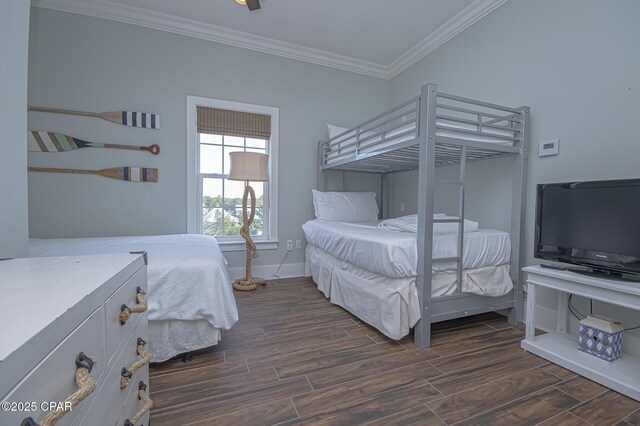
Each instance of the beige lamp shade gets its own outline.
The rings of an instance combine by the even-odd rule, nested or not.
[[[253,152],[230,152],[230,173],[228,179],[232,180],[247,181],[268,181],[269,179],[268,162],[269,156],[265,154]]]

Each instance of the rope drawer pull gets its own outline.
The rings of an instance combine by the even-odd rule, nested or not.
[[[138,398],[144,402],[144,405],[142,409],[136,413],[136,415],[130,419],[126,419],[123,426],[134,426],[144,415],[147,412],[153,408],[153,402],[145,392],[148,386],[142,381],[140,381],[139,384]]]
[[[79,389],[66,398],[63,405],[71,404],[71,407],[73,407],[85,399],[95,390],[96,384],[90,374],[95,362],[93,359],[80,352],[76,358],[76,363],[75,382]],[[63,408],[59,408],[48,413],[39,425],[32,417],[25,418],[21,423],[22,426],[53,426],[68,412]]]
[[[121,304],[121,310],[119,314],[119,320],[121,325],[123,325],[129,320],[132,313],[142,313],[147,310],[146,293],[139,287],[137,287],[136,292],[136,300],[139,306],[130,307],[125,304]]]
[[[147,342],[138,336],[137,343],[137,353],[141,358],[130,366],[129,368],[124,367],[121,371],[120,388],[122,390],[126,389],[134,373],[145,365],[149,364],[151,358],[150,354],[144,351],[144,348]]]

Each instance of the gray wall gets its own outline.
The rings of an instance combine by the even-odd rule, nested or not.
[[[465,216],[472,219],[479,221],[484,228],[502,229],[506,231],[510,230],[511,210],[511,194],[512,186],[511,182],[513,162],[513,158],[502,158],[479,162],[470,162],[467,167],[467,177],[465,181]],[[418,171],[412,171],[389,175],[385,182],[385,190],[387,213],[390,218],[417,212]],[[459,186],[450,184],[436,185],[435,198],[435,212],[457,215],[459,210]],[[459,180],[459,166],[452,166],[440,167],[436,168],[436,179],[451,180]],[[401,210],[401,204],[404,204],[404,211]]]
[[[0,17],[0,88],[0,126],[2,133],[0,140],[0,258],[27,256],[28,223],[27,202],[27,172],[26,137],[25,132],[27,117],[26,111],[27,93],[27,55],[29,31],[29,3],[22,0],[9,0],[2,3]]]
[[[126,128],[94,120],[31,114],[29,127],[70,132],[82,137],[144,144],[160,142],[163,152],[158,158],[109,150],[53,155],[30,154],[31,164],[94,168],[128,164],[160,167],[160,184],[152,185],[123,184],[101,178],[31,174],[29,195],[31,236],[38,237],[179,233],[186,230],[185,98],[187,94],[276,106],[281,110],[280,173],[280,240],[303,238],[300,224],[313,215],[310,196],[316,177],[316,140],[325,136],[324,123],[349,126],[417,94],[422,83],[435,82],[444,91],[515,106],[531,105],[532,156],[530,160],[526,251],[529,264],[539,263],[532,258],[534,193],[537,182],[638,177],[640,146],[634,127],[640,107],[640,48],[640,26],[636,25],[640,3],[633,0],[610,2],[591,0],[512,0],[389,82],[180,36],[107,21],[38,9],[33,9],[30,52],[29,97],[30,103],[100,111],[124,107],[163,114],[163,130],[149,131]],[[467,198],[468,212],[484,225],[507,229],[510,194],[506,159],[470,165],[471,183]],[[415,212],[416,174],[393,175],[389,180],[390,194],[386,205],[391,215]],[[560,156],[540,159],[536,157],[537,140],[560,137]],[[451,194],[440,188],[436,210],[454,213]],[[257,264],[278,264],[283,254],[283,246],[277,251],[263,252]],[[242,265],[242,253],[230,254],[231,266]],[[302,251],[287,257],[288,264],[303,261]],[[548,293],[541,303],[553,308],[553,299]],[[455,173],[451,168],[438,170],[439,175]],[[346,186],[353,190],[362,179]],[[400,202],[406,203],[404,212],[399,211]]]
[[[640,14],[640,2],[629,0],[610,2],[595,0],[512,0],[392,80],[391,85],[391,98],[394,104],[416,95],[423,83],[434,82],[444,91],[512,106],[529,105],[531,109],[531,155],[529,163],[528,207],[526,249],[528,264],[541,263],[533,258],[534,200],[536,183],[563,181],[640,177],[640,140],[637,129],[640,107],[640,26],[637,19]],[[504,215],[502,208],[508,208],[510,191],[488,192],[482,191],[469,191],[469,198],[482,225],[495,225],[496,220],[492,215]],[[560,137],[560,156],[537,158],[538,140]],[[394,176],[396,188],[415,188],[415,175]],[[495,161],[475,164],[476,172],[489,176],[495,173]],[[640,323],[636,315],[624,315],[617,309],[606,309],[610,315],[627,318],[628,323]],[[551,294],[546,294],[541,303],[552,309],[555,304]],[[410,200],[416,192],[397,195]],[[487,183],[504,184],[490,179]]]
[[[85,150],[59,154],[31,153],[28,160],[32,165],[97,169],[122,165],[159,167],[159,184],[132,184],[98,177],[31,173],[29,177],[30,231],[32,237],[75,237],[186,233],[186,96],[191,95],[279,107],[280,111],[279,184],[279,240],[303,239],[301,225],[312,216],[311,190],[316,184],[317,140],[326,137],[325,123],[354,124],[384,110],[389,100],[389,82],[333,69],[145,28],[77,15],[34,8],[31,20],[29,104],[92,111],[128,109],[160,113],[163,127],[158,131],[129,128],[94,119],[29,113],[29,129],[58,131],[94,141],[139,144],[160,143],[161,153],[156,159],[149,154],[115,150]],[[281,263],[286,245],[281,243],[278,250],[264,250],[254,264],[271,265]],[[227,254],[231,266],[242,266],[245,254],[237,252]],[[304,252],[300,249],[287,257],[286,263],[304,262]]]

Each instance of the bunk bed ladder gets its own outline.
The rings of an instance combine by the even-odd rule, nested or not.
[[[433,84],[428,84],[422,87],[419,108],[419,134],[420,142],[418,204],[418,230],[417,237],[418,257],[417,282],[421,311],[421,318],[415,326],[414,331],[414,338],[416,345],[422,348],[430,347],[432,272],[433,262],[448,262],[455,261],[457,265],[457,283],[456,294],[462,294],[465,199],[465,181],[467,157],[467,146],[461,146],[459,179],[450,181],[435,181],[435,164],[437,91],[437,86]],[[458,245],[457,256],[448,258],[433,259],[433,223],[458,223]],[[458,218],[434,219],[433,214],[435,187],[435,183],[447,183],[459,185],[459,197]]]
[[[443,219],[434,218],[433,223],[458,223],[458,230],[457,255],[454,257],[433,259],[433,262],[442,263],[454,261],[457,265],[456,272],[457,281],[455,295],[462,294],[462,278],[464,263],[463,265],[464,232],[465,206],[465,183],[467,156],[467,146],[462,146],[460,151],[459,170],[459,180],[435,180],[439,184],[453,184],[459,187],[458,219],[449,218]]]
[[[456,294],[462,293],[462,280],[463,266],[464,230],[465,208],[465,182],[467,153],[467,147],[463,146],[460,153],[459,174],[459,207],[458,216],[459,220],[458,237],[458,250],[457,273],[457,285]]]

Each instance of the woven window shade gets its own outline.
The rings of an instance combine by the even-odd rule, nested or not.
[[[212,134],[269,140],[271,133],[271,117],[268,115],[229,110],[197,106],[197,128],[199,133]]]

